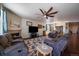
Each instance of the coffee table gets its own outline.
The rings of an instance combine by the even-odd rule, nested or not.
[[[36,46],[37,53],[37,57],[39,52],[42,54],[44,55],[42,56],[46,56],[46,55],[50,54],[51,57],[52,55],[53,48],[45,44],[38,44],[37,48]]]

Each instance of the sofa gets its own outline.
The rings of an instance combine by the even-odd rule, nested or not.
[[[53,48],[52,54],[53,53],[52,55],[57,56],[63,55],[62,54],[62,53],[67,47],[68,39],[68,35],[66,35],[68,34],[64,35],[58,38],[58,40],[54,41],[53,39],[55,38],[49,38],[48,36],[48,38],[44,40],[44,43]]]
[[[5,33],[4,36],[9,40],[7,41],[13,43],[22,42],[23,40],[21,37],[19,38],[14,39],[10,33]]]
[[[22,39],[18,39],[14,40],[11,36],[11,35],[7,33],[8,34],[0,35],[0,55],[3,56],[24,56],[28,55],[27,47],[25,45]]]
[[[3,56],[27,56],[28,55],[28,51],[24,44],[25,43],[18,43],[18,44],[8,47],[5,49],[2,47],[2,50],[0,50],[0,55]]]

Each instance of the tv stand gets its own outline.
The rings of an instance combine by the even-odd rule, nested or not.
[[[30,36],[32,38],[38,37],[38,34],[36,33],[31,33]]]

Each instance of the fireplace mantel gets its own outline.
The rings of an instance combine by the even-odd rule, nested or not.
[[[14,29],[12,28],[7,31],[12,34],[13,38],[21,37],[21,29],[20,28]],[[20,35],[16,36],[18,32],[18,34]]]
[[[9,28],[9,30],[21,30],[21,28]]]

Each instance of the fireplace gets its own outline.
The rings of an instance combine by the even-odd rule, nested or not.
[[[19,38],[21,37],[19,32],[17,33],[13,33],[11,34],[14,39]]]
[[[17,38],[21,38],[21,30],[9,30],[9,34],[10,32],[12,36],[15,40]]]

